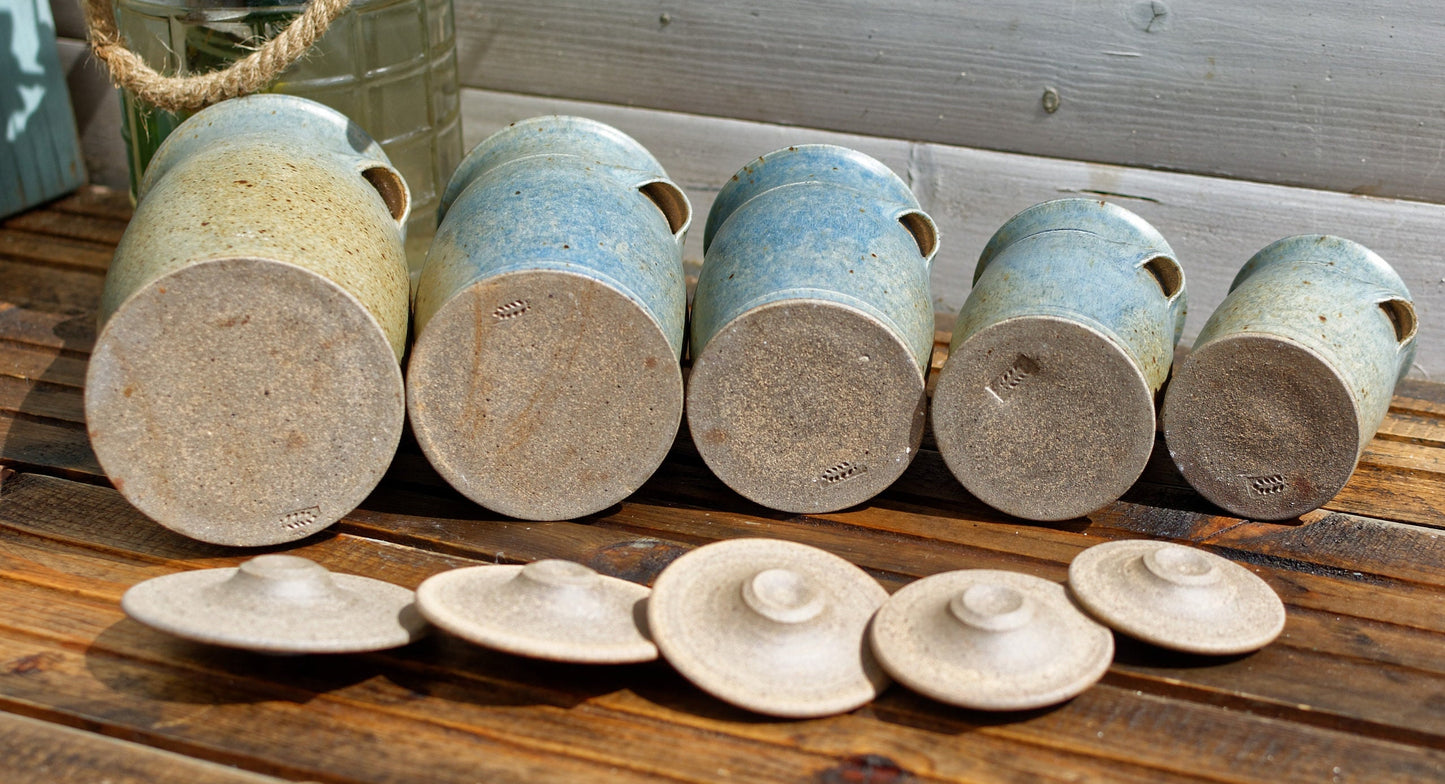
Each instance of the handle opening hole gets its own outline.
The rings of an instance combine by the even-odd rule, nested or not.
[[[900,216],[898,220],[910,233],[914,238],[924,259],[931,259],[938,246],[938,231],[932,220],[922,212],[912,211]]]
[[[1415,311],[1412,304],[1407,300],[1395,298],[1379,302],[1379,306],[1389,320],[1395,332],[1397,343],[1404,344],[1416,335],[1417,325]]]
[[[398,173],[386,166],[375,166],[361,171],[362,176],[368,181],[381,197],[393,219],[400,222],[406,214],[408,205],[408,193],[404,182]]]
[[[1173,299],[1183,287],[1184,277],[1181,269],[1175,260],[1165,256],[1157,256],[1148,260],[1143,266],[1152,276],[1160,287],[1166,299]]]
[[[660,209],[668,223],[671,234],[676,235],[689,224],[691,217],[691,207],[684,194],[673,184],[663,181],[655,181],[640,186],[640,191]]]

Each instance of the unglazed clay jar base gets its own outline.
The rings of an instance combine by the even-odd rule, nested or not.
[[[419,638],[426,630],[426,623],[413,605],[413,591],[367,577],[332,573],[306,558],[275,554],[255,557],[238,567],[184,572],[151,579],[131,587],[122,598],[122,608],[133,620],[183,638],[226,647],[281,654],[362,652],[398,647]]]
[[[658,650],[642,628],[649,588],[600,574],[583,565],[561,560],[544,560],[521,566],[483,566],[454,570],[431,577],[417,589],[417,604],[424,616],[434,624],[476,644],[524,656],[575,663],[624,663],[652,661],[658,657]]]
[[[687,414],[693,440],[709,468],[733,490],[769,508],[798,513],[829,512],[862,503],[888,487],[909,465],[921,440],[925,413],[924,379],[907,348],[882,323],[850,307],[818,300],[785,300],[749,310],[720,329],[695,360],[689,380]]]
[[[638,306],[620,292],[594,278],[554,271],[519,271],[491,277],[458,293],[431,319],[415,345],[408,369],[410,418],[418,440],[433,465],[458,491],[487,508],[513,517],[535,520],[567,520],[597,512],[629,496],[656,470],[672,446],[682,415],[683,385],[679,365],[664,334]]]
[[[1005,320],[979,331],[955,348],[938,378],[932,405],[933,427],[939,450],[951,471],[974,496],[1005,513],[1031,520],[1065,520],[1088,514],[1120,497],[1140,476],[1154,444],[1154,404],[1149,385],[1122,348],[1104,334],[1073,320],[1031,315]]]
[[[1069,567],[1069,587],[1085,610],[1118,631],[1158,646],[1193,653],[1219,655],[1244,653],[1264,647],[1281,634],[1286,618],[1283,603],[1265,581],[1233,562],[1199,549],[1171,543],[1147,540],[1121,540],[1090,547],[1076,556]]]
[[[358,505],[378,483],[398,445],[404,417],[403,378],[387,336],[359,301],[325,277],[291,264],[252,258],[224,258],[183,267],[144,286],[121,305],[98,335],[88,372],[85,399],[89,438],[99,461],[116,488],[137,508],[163,525],[195,539],[226,545],[257,546],[297,540],[331,524]]]
[[[865,641],[869,620],[888,595],[876,581],[848,561],[807,545],[767,539],[738,539],[717,542],[694,550],[673,562],[659,575],[647,606],[651,632],[665,659],[697,686],[728,703],[759,713],[790,718],[818,717],[849,711],[872,700],[889,682]]]
[[[1355,467],[1360,439],[1359,419],[1348,383],[1320,354],[1285,338],[1266,335],[1234,334],[1208,343],[1184,361],[1171,382],[1163,414],[1164,431],[1170,452],[1185,479],[1204,497],[1232,513],[1252,519],[1275,520],[1293,518],[1323,505],[1344,487]]]
[[[1112,661],[1114,646],[1111,632],[1076,609],[1061,585],[1025,574],[992,570],[964,570],[935,575],[909,584],[890,597],[874,619],[870,635],[873,650],[888,673],[908,687],[937,700],[962,707],[986,710],[1023,710],[1055,704],[1078,694],[1100,679]]]

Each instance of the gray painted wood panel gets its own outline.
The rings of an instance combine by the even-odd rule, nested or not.
[[[110,84],[107,72],[91,53],[87,44],[81,40],[60,37],[57,42],[57,49],[71,98],[83,156],[90,183],[121,189],[129,188],[129,172],[121,134],[121,116],[120,101],[115,90]]]
[[[468,148],[508,122],[543,113],[582,114],[614,125],[646,144],[688,193],[696,213],[685,251],[693,265],[701,259],[702,226],[716,190],[742,165],[759,154],[790,144],[817,142],[844,144],[876,156],[908,181],[942,229],[942,248],[934,263],[932,282],[936,309],[945,314],[956,312],[967,296],[974,264],[989,235],[1014,213],[1038,201],[1074,195],[1107,198],[1141,215],[1159,228],[1175,248],[1187,273],[1191,305],[1184,341],[1191,342],[1224,295],[1236,270],[1256,251],[1277,238],[1298,233],[1334,233],[1362,242],[1390,261],[1402,275],[1416,300],[1420,324],[1420,349],[1415,376],[1445,379],[1445,266],[1439,257],[1439,238],[1445,237],[1445,206],[1292,187],[861,136],[683,114],[472,90],[463,92],[464,127]]]
[[[1359,193],[1445,202],[1445,6],[1431,0],[1406,0],[1385,5],[1329,0],[1311,3],[1234,0],[1080,0],[1034,3],[949,2],[942,0],[786,0],[782,2],[688,0],[456,0],[462,80],[469,86],[1082,160],[1154,167]],[[1046,89],[1058,96],[1055,112],[1045,111]]]

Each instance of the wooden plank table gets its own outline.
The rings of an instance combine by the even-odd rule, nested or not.
[[[1116,662],[1102,682],[1061,707],[995,715],[943,706],[894,686],[872,704],[846,715],[811,721],[777,721],[735,710],[695,689],[663,663],[616,667],[563,666],[487,652],[440,633],[398,651],[370,655],[275,658],[184,643],[124,618],[117,600],[136,581],[180,570],[233,565],[256,553],[186,540],[147,520],[108,485],[88,446],[81,401],[103,274],[131,211],[123,194],[91,189],[0,223],[0,465],[0,749],[0,781],[222,782],[271,781],[731,781],[902,782],[947,781],[1445,781],[1445,422],[1445,386],[1408,381],[1349,485],[1327,508],[1291,521],[1267,524],[1221,515],[1186,487],[1161,450],[1126,498],[1086,518],[1054,524],[1027,523],[1002,516],[968,496],[927,447],[895,487],[866,505],[827,515],[784,515],[745,502],[710,475],[684,434],[656,476],[631,499],[582,521],[539,523],[499,519],[448,489],[408,441],[379,489],[344,521],[287,549],[338,569],[413,587],[431,574],[462,565],[563,557],[643,583],[687,548],[725,537],[767,536],[809,543],[850,558],[892,590],[915,578],[955,568],[1005,568],[1062,581],[1069,560],[1083,548],[1116,538],[1151,537],[1191,543],[1243,563],[1275,587],[1289,608],[1280,640],[1256,654],[1216,659],[1175,654],[1120,638]]]

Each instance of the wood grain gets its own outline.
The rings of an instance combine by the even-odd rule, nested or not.
[[[471,87],[909,139],[1058,158],[1162,168],[1348,192],[1445,201],[1441,167],[1445,63],[1438,56],[1445,20],[1427,1],[1392,5],[1387,12],[1337,1],[1309,6],[1190,0],[1098,0],[1068,3],[827,2],[807,0],[762,4],[692,0],[628,0],[600,5],[579,0],[459,0],[456,11],[461,79]],[[1056,112],[1046,111],[1043,94],[1050,89],[1059,97]]]
[[[1334,623],[1287,627],[1285,637],[1263,653],[1193,672],[1196,662],[1174,656],[1182,665],[1160,668],[1157,650],[1144,654],[1153,667],[1136,672],[1133,683],[1156,677],[1151,689],[1195,689],[1200,700],[1227,698],[1264,710],[1293,711],[1291,706],[1308,705],[1310,722],[1387,737],[1407,733],[1445,736],[1445,721],[1435,721],[1417,693],[1445,686],[1445,662],[1435,660],[1433,635],[1445,633],[1445,626],[1434,614],[1420,614],[1416,606],[1445,598],[1440,562],[1445,559],[1445,541],[1411,527],[1325,516],[1310,525],[1328,529],[1311,538],[1313,549],[1278,541],[1279,526],[1254,524],[1267,529],[1263,535],[1234,528],[1195,543],[1248,563],[1309,618],[1331,617]],[[928,574],[960,568],[1007,568],[1062,580],[1069,560],[1084,547],[1134,532],[1112,526],[1107,518],[1093,520],[1086,531],[1019,530],[1015,524],[975,521],[940,536],[924,537],[927,528],[941,529],[939,516],[892,514],[875,510],[849,524],[830,524],[825,520],[763,520],[735,513],[656,509],[645,503],[629,503],[618,513],[588,525],[557,523],[544,526],[570,535],[540,537],[509,559],[530,560],[552,556],[594,563],[599,549],[595,528],[622,528],[664,539],[704,541],[758,534],[813,544],[855,561],[894,586]],[[75,557],[75,550],[99,546],[125,553],[125,560],[107,568],[131,568],[130,561],[208,555],[206,566],[234,564],[226,549],[196,543],[153,525],[110,490],[24,474],[9,481],[0,502],[0,522],[35,537],[67,543],[63,548],[9,537],[8,548],[23,557],[0,561],[0,576],[71,592],[78,588],[49,567],[38,571],[26,564],[23,553],[41,546],[47,554],[40,561]],[[342,525],[340,538],[325,535],[313,546],[314,558],[333,569],[382,575],[407,586],[458,562],[406,545],[383,545],[358,536],[358,528]],[[1369,537],[1383,552],[1413,552],[1417,562],[1398,575],[1378,563],[1373,574],[1330,567],[1330,549],[1343,550],[1350,539],[1337,523]],[[517,531],[533,523],[458,530],[454,551],[488,562],[516,546]],[[87,595],[114,600],[125,585],[166,571],[163,561],[129,573],[111,573],[109,589],[86,588]],[[406,515],[367,513],[370,518],[404,530],[411,522]],[[1309,671],[1338,670],[1329,690],[1321,691]],[[1053,555],[1037,543],[1055,541]]]
[[[703,697],[657,666],[615,669],[594,677],[584,669],[532,663],[438,639],[391,654],[341,658],[333,664],[281,661],[183,643],[120,619],[114,603],[127,584],[178,568],[235,563],[240,553],[162,535],[109,491],[23,475],[8,480],[0,504],[0,600],[14,608],[0,623],[0,704],[89,722],[208,758],[256,767],[263,756],[282,774],[326,772],[343,780],[379,780],[410,758],[373,760],[359,776],[360,764],[381,753],[357,746],[358,726],[377,732],[404,732],[423,749],[447,743],[447,730],[495,741],[489,752],[513,758],[536,752],[583,764],[612,765],[681,780],[709,781],[717,769],[746,771],[753,780],[795,780],[838,763],[835,754],[884,751],[922,781],[935,780],[1314,780],[1334,770],[1423,781],[1442,772],[1445,756],[1400,741],[1423,733],[1419,715],[1403,710],[1400,723],[1370,733],[1370,723],[1338,710],[1383,685],[1397,700],[1409,689],[1428,691],[1439,670],[1411,668],[1429,654],[1395,639],[1401,633],[1375,623],[1375,640],[1366,647],[1357,632],[1337,635],[1351,642],[1350,655],[1335,653],[1327,643],[1328,622],[1292,623],[1286,639],[1254,657],[1210,664],[1135,648],[1105,683],[1059,709],[1006,719],[946,709],[895,689],[856,715],[809,722],[762,722]],[[422,572],[458,563],[420,550],[345,535],[317,538],[298,551],[333,568],[362,570],[410,585]],[[335,760],[336,750],[274,748],[278,731],[298,720],[288,704],[325,708],[319,728],[310,732],[360,760]],[[1345,667],[1334,684],[1360,681],[1358,689],[1329,703],[1308,672]],[[1280,698],[1263,699],[1251,689],[1260,683],[1307,689],[1309,701],[1295,704],[1288,687]],[[648,754],[661,745],[693,750],[682,758]],[[966,730],[976,740],[962,747],[946,740]],[[435,780],[453,780],[455,768],[441,765]],[[1298,704],[1309,705],[1312,721],[1298,721]],[[68,651],[86,650],[83,669]],[[1380,651],[1396,651],[1394,661],[1380,661]]]
[[[9,784],[53,784],[102,780],[108,784],[281,784],[282,780],[200,760],[134,743],[8,713],[0,713],[0,746],[7,750],[0,758],[0,778]]]

